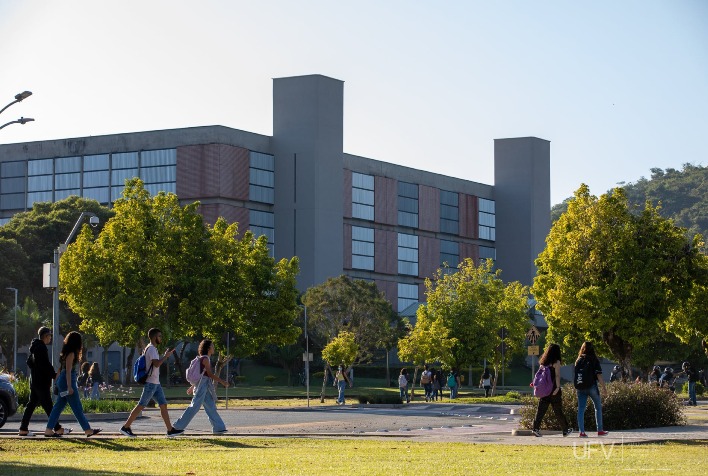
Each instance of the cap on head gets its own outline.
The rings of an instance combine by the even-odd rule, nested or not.
[[[52,330],[47,327],[43,326],[38,330],[38,334],[40,339],[44,337],[44,336],[48,334],[52,334]]]
[[[683,362],[682,367],[683,370],[685,370],[685,369],[690,367],[690,363],[688,362]]]

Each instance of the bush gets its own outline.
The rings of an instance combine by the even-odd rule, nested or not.
[[[683,414],[683,407],[679,399],[670,391],[647,384],[631,384],[616,382],[607,385],[607,393],[602,399],[603,423],[605,430],[621,430],[682,425],[686,424],[686,420]],[[571,427],[577,428],[577,392],[571,384],[566,384],[563,388],[563,412]],[[520,424],[522,428],[531,429],[538,404],[538,399],[531,397],[524,397]],[[561,425],[550,407],[541,423],[541,429],[561,430]],[[589,398],[585,414],[585,429],[591,431],[596,430],[593,404]]]
[[[319,372],[315,372],[311,375],[311,379],[315,379],[322,380],[324,377],[324,371],[317,371]]]
[[[681,395],[682,397],[687,398],[688,396],[688,383],[684,383],[676,385],[676,393]],[[705,392],[705,388],[700,382],[696,382],[696,396],[703,396]]]
[[[357,397],[360,404],[402,404],[402,401],[400,395],[392,394],[364,395],[360,395]]]
[[[265,376],[264,377],[264,381],[271,385],[277,380],[277,377],[272,375],[267,375]]]
[[[519,392],[515,391],[510,391],[506,393],[506,397],[514,399],[521,400],[522,398],[521,394]]]
[[[25,377],[18,377],[13,383],[14,388],[16,392],[19,405],[26,406],[27,402],[28,404],[30,394],[29,379]]]

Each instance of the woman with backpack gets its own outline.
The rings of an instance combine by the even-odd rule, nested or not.
[[[400,372],[398,382],[399,386],[399,390],[400,396],[402,403],[410,403],[408,392],[408,372],[406,368],[402,368]]]
[[[212,340],[204,339],[199,343],[198,353],[200,377],[196,385],[192,385],[186,393],[193,395],[191,403],[173,425],[173,428],[179,431],[183,431],[188,425],[203,405],[211,425],[213,434],[223,434],[227,431],[224,423],[217,411],[217,397],[214,382],[214,380],[226,387],[230,386],[227,382],[213,373],[210,362],[210,357],[215,351]]]
[[[602,377],[602,369],[593,345],[591,342],[586,341],[582,345],[575,363],[574,372],[574,384],[577,390],[578,404],[578,411],[577,415],[578,422],[579,436],[583,438],[588,437],[584,430],[584,418],[588,397],[593,401],[598,436],[604,436],[609,433],[603,430],[602,408],[600,392],[597,388],[599,384],[603,395],[606,391],[605,383]]]
[[[562,401],[562,395],[560,375],[561,365],[561,353],[559,344],[551,343],[540,358],[539,361],[540,366],[549,370],[552,386],[550,394],[544,396],[539,399],[539,403],[533,425],[532,434],[537,437],[541,436],[540,430],[541,422],[550,404],[556,417],[560,422],[562,427],[562,436],[567,436],[573,432],[573,429],[569,427],[567,420],[563,414]]]

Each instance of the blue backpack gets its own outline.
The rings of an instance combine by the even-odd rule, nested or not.
[[[551,378],[551,374],[550,367],[545,366],[541,365],[535,375],[532,383],[534,396],[540,398],[546,397],[552,394],[553,388],[553,383]]]
[[[147,363],[145,353],[144,353],[134,362],[133,377],[134,381],[139,384],[144,385],[149,375],[151,375],[153,367],[152,362],[147,369]]]

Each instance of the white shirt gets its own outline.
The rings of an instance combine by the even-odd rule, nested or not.
[[[146,359],[146,368],[149,369],[152,364],[152,360],[159,360],[160,358],[159,353],[157,349],[154,345],[150,344],[146,347],[145,353]],[[159,375],[160,368],[153,365],[151,372],[147,378],[146,383],[160,384]]]

